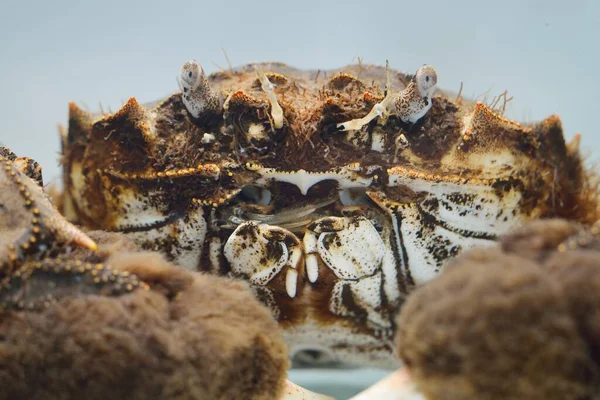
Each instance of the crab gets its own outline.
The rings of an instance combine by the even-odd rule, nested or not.
[[[261,63],[206,75],[199,63],[190,60],[183,65],[178,80],[181,90],[151,105],[141,106],[133,96],[115,114],[93,115],[70,103],[68,127],[61,132],[64,173],[63,213],[71,221],[87,228],[125,233],[145,249],[159,251],[183,268],[245,279],[278,321],[293,355],[354,364],[393,367],[399,366],[393,351],[396,313],[412,289],[437,276],[448,260],[471,247],[491,245],[497,237],[530,220],[557,216],[589,224],[598,217],[578,148],[578,138],[566,145],[559,116],[551,116],[537,124],[521,124],[505,118],[492,106],[452,96],[437,88],[438,76],[434,67],[425,64],[412,75],[377,66],[353,65],[334,71],[302,71],[281,63]]]

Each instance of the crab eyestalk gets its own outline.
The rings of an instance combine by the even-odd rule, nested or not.
[[[437,82],[437,74],[434,68],[429,65],[423,65],[417,71],[414,80],[410,82],[406,88],[398,94],[394,102],[394,109],[392,113],[398,116],[402,121],[410,123],[415,123],[429,111],[432,105],[432,98]]]
[[[216,113],[220,111],[222,107],[219,97],[212,89],[202,67],[195,61],[188,61],[183,66],[180,73],[179,81],[182,91],[182,99],[185,106],[189,113],[195,118],[199,118],[202,114],[212,112]]]
[[[389,71],[389,64],[386,62],[386,73],[387,77],[386,88],[386,96],[382,101],[374,105],[370,112],[364,117],[341,123],[336,126],[341,131],[357,130],[368,124],[374,119],[379,117],[386,118],[390,115],[397,115],[403,122],[415,123],[427,113],[432,105],[432,96],[435,91],[437,80],[437,74],[434,68],[429,65],[424,65],[417,70],[415,77],[404,90],[398,93],[393,93],[391,89]]]

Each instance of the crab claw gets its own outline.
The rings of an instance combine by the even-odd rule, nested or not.
[[[315,393],[308,390],[299,386],[288,380],[285,383],[284,393],[280,400],[333,400],[333,398],[325,395]]]
[[[0,210],[0,229],[4,233],[0,238],[0,266],[12,265],[23,260],[28,257],[41,253],[52,247],[62,247],[73,245],[97,251],[97,244],[83,232],[65,219],[52,204],[50,199],[43,191],[42,186],[31,178],[29,172],[33,172],[33,177],[41,176],[41,171],[38,167],[31,171],[27,166],[38,166],[35,162],[30,163],[20,162],[25,159],[3,156],[1,154],[10,154],[6,151],[0,151]],[[3,271],[10,272],[10,268]]]
[[[251,221],[240,224],[232,234],[224,246],[224,254],[230,264],[234,275],[247,278],[254,285],[275,287],[279,284],[276,278],[280,273],[285,273],[284,287],[280,288],[281,292],[285,292],[291,298],[296,297],[298,290],[298,268],[303,263],[302,254],[302,245],[299,239],[292,233],[282,228]]]
[[[373,400],[377,399],[400,400],[425,400],[425,397],[417,391],[415,384],[411,380],[406,368],[403,368],[389,375],[385,378],[350,399],[351,400]]]

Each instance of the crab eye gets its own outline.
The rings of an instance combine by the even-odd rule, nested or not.
[[[217,112],[221,109],[221,104],[218,96],[213,92],[201,66],[195,61],[188,61],[183,66],[180,73],[179,80],[182,91],[182,98],[185,106],[194,118],[198,118],[203,113],[208,111]]]
[[[180,73],[180,81],[183,87],[195,87],[198,83],[198,81],[202,74],[202,70],[200,66],[197,62],[193,61],[187,61],[183,66]]]

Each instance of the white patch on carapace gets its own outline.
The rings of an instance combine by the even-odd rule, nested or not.
[[[438,195],[439,206],[435,215],[443,222],[456,229],[485,233],[491,235],[501,235],[507,232],[524,221],[520,205],[521,193],[513,189],[502,194],[501,198],[490,188],[486,190],[476,190],[468,187],[459,192],[450,192],[432,193],[432,195]],[[455,197],[471,197],[474,199],[463,204],[456,201]]]
[[[337,181],[341,189],[347,188],[351,188],[359,186],[368,187],[372,182],[374,178],[362,177],[356,173],[345,168],[341,168],[337,171],[311,172],[301,169],[294,171],[283,171],[273,168],[257,167],[254,171],[258,172],[262,176],[256,182],[264,185],[268,184],[271,180],[290,183],[297,186],[302,194],[306,195],[309,189],[314,185],[322,181],[329,180],[333,180]]]
[[[148,192],[146,196],[141,197],[136,193],[131,190],[123,190],[118,197],[118,205],[119,209],[115,214],[116,216],[113,228],[118,230],[148,226],[152,226],[165,220],[165,211],[153,206],[150,199],[157,194]]]
[[[210,133],[204,133],[202,139],[202,143],[207,144],[209,144],[215,142],[216,138],[214,134]]]
[[[142,247],[149,250],[165,252],[165,243],[169,242],[170,244],[167,255],[176,264],[184,268],[191,270],[197,270],[198,265],[207,231],[207,224],[203,210],[200,206],[189,211],[185,218],[181,218],[157,228],[124,233]]]
[[[371,150],[373,151],[380,152],[384,152],[385,148],[385,133],[378,129],[374,129],[371,136]]]
[[[82,170],[82,166],[80,162],[73,161],[71,164],[70,176],[71,184],[69,188],[71,193],[70,194],[71,199],[77,204],[79,210],[83,212],[89,212],[90,208],[85,191],[88,186],[86,182],[86,178]]]
[[[264,125],[262,124],[251,123],[249,126],[248,131],[248,137],[251,138],[264,138],[266,135],[264,127]]]
[[[157,139],[157,130],[156,125],[158,114],[154,109],[153,111],[149,111],[145,112],[146,116],[144,120],[145,124],[144,123],[145,129],[143,129],[143,133],[147,141],[151,143]]]
[[[465,135],[469,133],[470,134],[471,127],[473,118],[473,113],[467,113],[469,114],[465,114],[462,118],[462,127],[460,133],[461,136]]]
[[[359,146],[367,142],[369,137],[369,133],[365,130],[360,129],[362,130],[355,130],[347,131],[346,136],[346,141],[356,146]]]
[[[408,148],[410,145],[405,135],[401,133],[394,139],[395,149],[395,156],[397,156],[398,152],[403,149]]]
[[[399,215],[392,218],[399,218],[399,232],[406,254],[411,275],[416,285],[420,285],[434,278],[442,266],[448,259],[462,251],[465,251],[477,245],[489,245],[495,243],[489,240],[463,236],[437,225],[427,228],[422,222],[420,211],[416,204],[406,204],[398,210]]]
[[[390,175],[389,182],[390,187],[405,185],[416,193],[428,193],[423,202],[435,198],[440,206],[433,213],[441,221],[456,229],[491,235],[499,235],[505,233],[524,221],[524,217],[521,213],[521,193],[515,189],[511,189],[499,196],[496,190],[488,185],[465,183],[436,182],[412,178],[400,175]]]
[[[481,169],[480,178],[492,178],[496,179],[510,176],[515,170],[519,170],[523,168],[530,168],[529,166],[516,164],[523,160],[517,158],[509,149],[503,149],[499,152],[495,152],[489,151],[484,153],[480,152],[469,152],[464,162],[463,168]],[[456,165],[455,152],[463,151],[457,149],[442,158],[441,163],[449,166]]]

